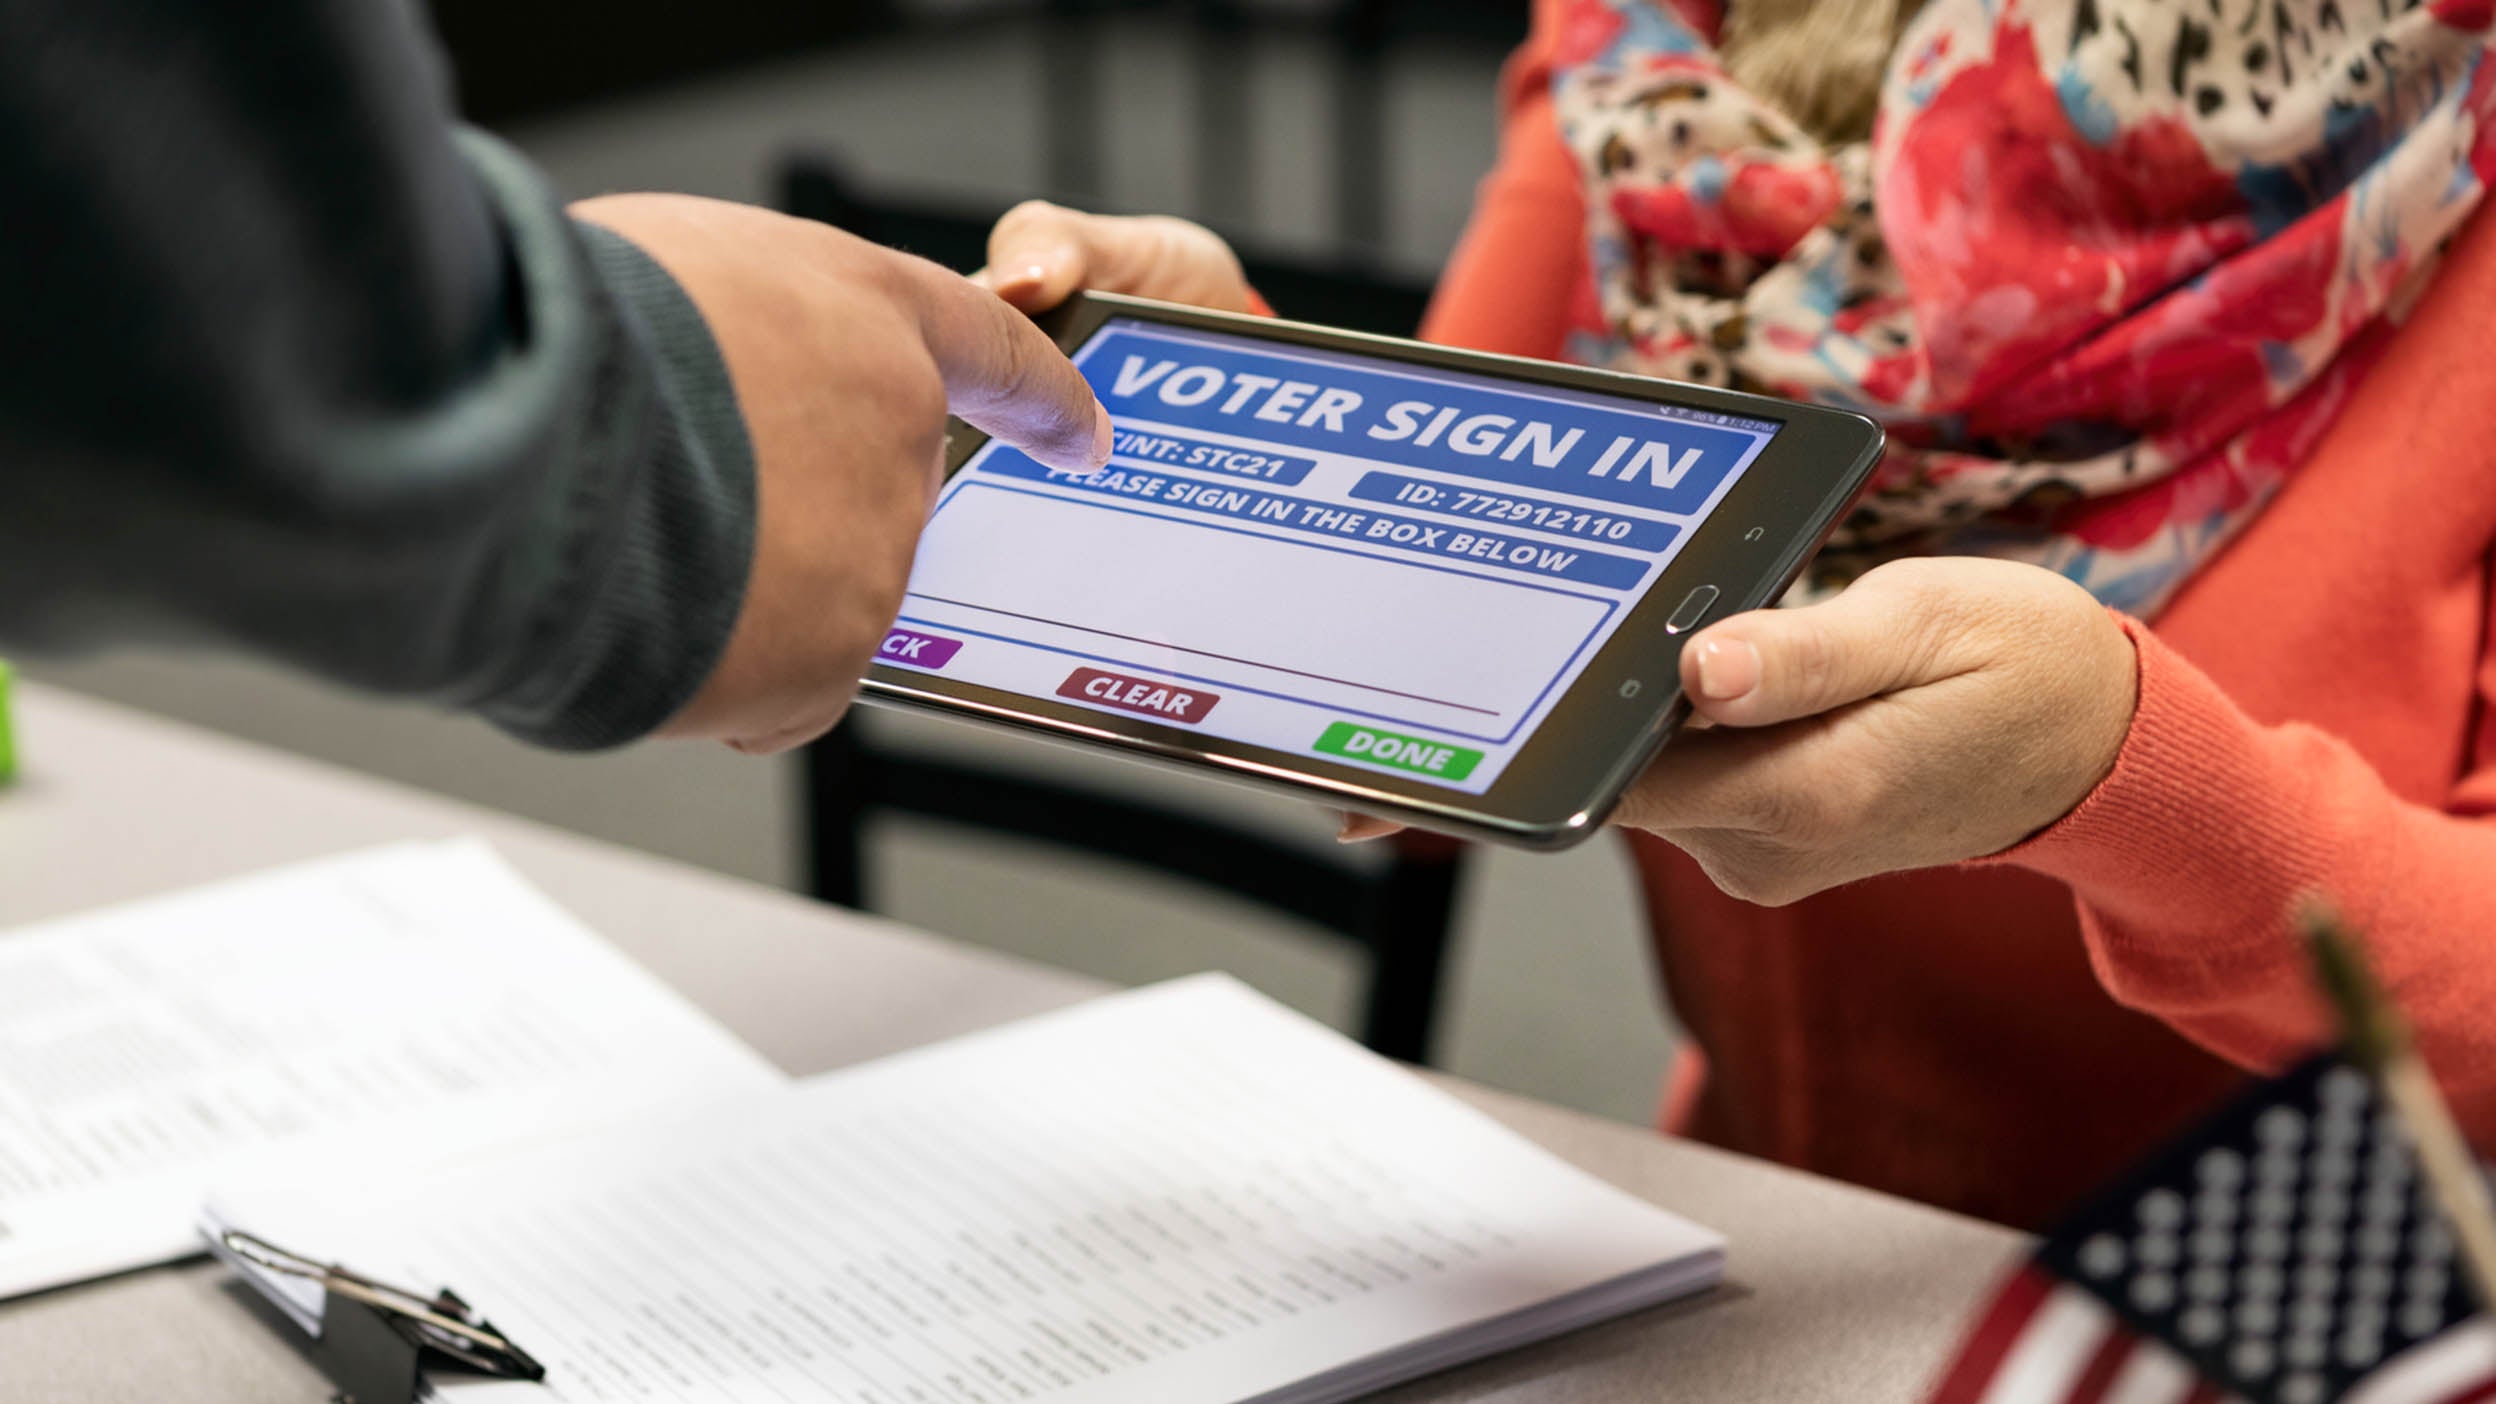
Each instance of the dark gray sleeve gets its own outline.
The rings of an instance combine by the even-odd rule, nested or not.
[[[429,38],[399,0],[260,0],[220,6],[169,0],[0,0],[0,447],[0,646],[41,652],[133,643],[201,643],[249,650],[357,687],[473,710],[542,745],[589,749],[640,736],[681,706],[714,665],[739,608],[752,552],[755,494],[752,455],[720,354],[687,295],[651,259],[618,235],[576,223],[514,152],[454,125]]]

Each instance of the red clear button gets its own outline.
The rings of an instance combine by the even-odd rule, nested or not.
[[[1088,668],[1077,668],[1057,689],[1058,696],[1190,725],[1201,722],[1219,700],[1219,695],[1183,684],[1134,677]]]

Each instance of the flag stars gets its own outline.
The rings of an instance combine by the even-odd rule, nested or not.
[[[2408,1215],[2410,1208],[2410,1193],[2408,1183],[2377,1176],[2368,1181],[2361,1210],[2367,1227],[2386,1230],[2398,1237],[2400,1223]]]
[[[2171,1189],[2161,1188],[2152,1191],[2140,1200],[2137,1212],[2142,1225],[2154,1231],[2173,1232],[2181,1227],[2186,1215],[2186,1204],[2183,1196]]]
[[[2319,1330],[2291,1334],[2283,1347],[2283,1354],[2289,1366],[2306,1371],[2320,1370],[2328,1364],[2329,1356],[2326,1338]]]
[[[2432,1218],[2423,1218],[2412,1237],[2411,1252],[2422,1260],[2439,1263],[2449,1261],[2454,1251],[2454,1244],[2449,1234],[2440,1221]]]
[[[2317,1090],[2321,1102],[2328,1110],[2362,1111],[2373,1099],[2373,1088],[2369,1078],[2352,1067],[2342,1066],[2333,1069],[2322,1077]]]
[[[2133,1278],[2128,1295],[2133,1305],[2144,1313],[2161,1314],[2171,1309],[2175,1303],[2176,1291],[2174,1279],[2164,1272],[2151,1271],[2141,1273]]]
[[[2244,1179],[2245,1167],[2243,1158],[2234,1151],[2226,1148],[2215,1148],[2202,1154],[2196,1163],[2196,1174],[2206,1192],[2232,1192],[2240,1187]]]
[[[2257,1138],[2264,1148],[2263,1161],[2284,1160],[2293,1172],[2294,1162],[2289,1156],[2302,1144],[2306,1130],[2306,1117],[2294,1107],[2280,1106],[2265,1110],[2257,1119],[2255,1129]]]
[[[2318,1180],[2317,1184],[2308,1192],[2305,1203],[2305,1212],[2309,1221],[2336,1226],[2350,1214],[2351,1206],[2346,1189],[2339,1185]]]
[[[2370,1220],[2359,1229],[2356,1240],[2359,1257],[2370,1264],[2386,1264],[2397,1256],[2401,1240],[2397,1229],[2383,1222]]]
[[[2363,1262],[2349,1274],[2350,1287],[2360,1303],[2368,1308],[2379,1312],[2392,1295],[2395,1286],[2394,1275],[2388,1267],[2378,1262]]]
[[[2142,1234],[2134,1243],[2134,1258],[2144,1269],[2171,1269],[2178,1263],[2180,1256],[2180,1242],[2170,1233],[2151,1232]]]
[[[2285,1291],[2285,1276],[2275,1262],[2251,1261],[2241,1268],[2238,1275],[2238,1291],[2249,1298],[2264,1300],[2275,1304]]]
[[[2413,1303],[2424,1302],[2431,1305],[2439,1305],[2449,1290],[2449,1276],[2439,1263],[2420,1261],[2412,1264],[2405,1276],[2404,1286],[2408,1297]]]
[[[2379,1116],[2386,1105],[2364,1074],[2317,1059],[2262,1099],[2251,1099],[2194,1144],[2178,1145],[2125,1195],[2079,1215],[2049,1243],[2066,1289],[2119,1305],[2117,1330],[2146,1335],[2139,1349],[2180,1351],[2203,1382],[2189,1397],[2256,1400],[2269,1404],[2328,1404],[2393,1360],[2433,1345],[2470,1312],[2453,1237],[2441,1224],[2409,1138]],[[2074,1339],[2072,1349],[2106,1360],[2109,1346]],[[2100,1369],[2084,1376],[2102,1390],[2115,1376]]]
[[[2441,1301],[2424,1301],[2413,1299],[2404,1304],[2399,1317],[2400,1328],[2405,1335],[2414,1338],[2424,1338],[2438,1332],[2443,1326],[2445,1315]]]
[[[2297,1240],[2307,1260],[2327,1262],[2338,1257],[2345,1247],[2344,1237],[2336,1227],[2328,1222],[2316,1221],[2308,1223]]]
[[[2317,1153],[2312,1165],[2312,1173],[2317,1180],[2345,1185],[2355,1177],[2355,1148],[2364,1136],[2364,1124],[2353,1116],[2345,1119],[2327,1115],[2317,1128],[2316,1145]]]
[[[2193,1256],[2197,1262],[2208,1264],[2226,1262],[2234,1252],[2235,1236],[2222,1225],[2206,1224],[2197,1228],[2191,1236],[2190,1244]]]
[[[2206,1186],[2194,1201],[2194,1214],[2197,1223],[2223,1228],[2235,1219],[2239,1206],[2239,1196],[2235,1193]]]
[[[2092,1277],[2103,1279],[2115,1277],[2123,1271],[2126,1265],[2126,1254],[2122,1242],[2110,1234],[2101,1233],[2093,1236],[2082,1245],[2078,1255],[2078,1261],[2083,1271]]]

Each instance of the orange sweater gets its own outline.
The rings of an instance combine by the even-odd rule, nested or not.
[[[2247,1067],[2277,1067],[2326,1035],[2284,917],[2297,893],[2322,890],[2369,935],[2379,969],[2419,1027],[2426,1054],[2482,1145],[2496,1137],[2496,735],[2490,556],[2496,537],[2496,358],[2485,347],[2496,299],[2496,218],[2472,220],[2422,307],[2285,493],[2143,630],[2140,709],[2113,774],[2074,814],[2026,845],[1985,863],[1871,880],[1775,911],[1729,900],[1667,844],[1636,838],[1662,980],[1708,1071],[1677,1128],[1730,1147],[2014,1224],[2038,1225],[2223,1094]],[[1502,154],[1435,302],[1426,335],[1450,343],[1550,358],[1586,277],[1582,195],[1547,96],[1553,4],[1537,3],[1536,33],[1505,74]]]

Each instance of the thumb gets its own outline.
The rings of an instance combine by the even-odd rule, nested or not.
[[[1746,727],[1764,726],[1814,715],[1906,687],[1938,680],[1944,673],[1929,642],[1939,633],[1931,596],[1885,568],[1867,574],[1834,599],[1801,608],[1756,610],[1735,616],[1701,632],[1684,651],[1681,662],[1682,685],[1698,713],[1718,724]]]
[[[1060,304],[1090,282],[1091,262],[1090,215],[1033,199],[1013,207],[992,229],[988,246],[988,263],[971,277],[1018,310],[1034,316]]]
[[[931,264],[922,264],[913,280],[921,335],[943,378],[949,411],[966,422],[1012,444],[1051,468],[1090,474],[1105,464],[1112,449],[1112,426],[1107,413],[1080,372],[1050,338],[1024,316],[965,279]]]
[[[1013,306],[1028,313],[1042,312],[1084,289],[1129,294],[1232,312],[1252,311],[1253,301],[1239,258],[1217,234],[1194,222],[1167,216],[1123,216],[1086,213],[1031,200],[1006,213],[991,233],[988,266],[974,277]]]

